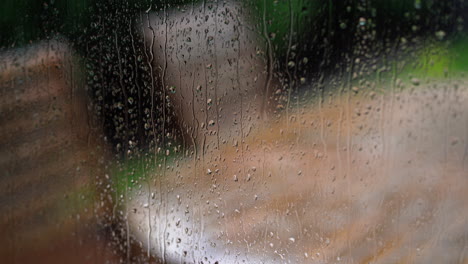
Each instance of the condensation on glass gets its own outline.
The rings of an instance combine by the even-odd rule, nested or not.
[[[0,5],[2,12],[0,44],[0,197],[1,263],[397,263],[464,263],[468,262],[468,64],[467,1],[401,0],[328,1],[322,0],[210,0],[43,1],[6,1]]]

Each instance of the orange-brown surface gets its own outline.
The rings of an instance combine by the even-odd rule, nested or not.
[[[369,90],[356,93],[350,89],[334,97],[295,108],[265,122],[254,122],[254,128],[234,126],[231,133],[238,133],[227,142],[214,140],[199,148],[188,158],[165,164],[161,159],[161,169],[155,175],[153,181],[134,191],[135,195],[128,205],[130,227],[137,238],[154,254],[169,262],[252,263],[467,263],[468,219],[468,173],[467,169],[468,95],[464,81],[437,81],[426,87],[411,87],[393,92],[377,93]]]
[[[105,263],[105,259],[113,260],[103,235],[99,235],[96,216],[100,210],[95,200],[94,179],[103,171],[98,162],[103,160],[102,150],[98,146],[99,139],[95,137],[91,128],[92,120],[87,113],[87,97],[84,90],[79,66],[73,53],[65,43],[57,41],[46,41],[24,48],[6,52],[0,55],[1,64],[0,69],[0,171],[0,231],[3,235],[0,239],[0,263]]]

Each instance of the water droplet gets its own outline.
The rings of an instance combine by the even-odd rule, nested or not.
[[[361,26],[365,26],[367,21],[366,20],[365,18],[361,17],[359,20],[359,25]]]
[[[293,243],[295,242],[295,238],[294,237],[290,237],[289,240],[292,244]]]
[[[435,36],[438,38],[436,39],[443,40],[445,38],[446,34],[444,31],[440,30],[439,32],[438,30],[435,34]]]
[[[412,78],[411,81],[412,84],[416,86],[420,85],[420,80],[417,78]]]
[[[215,125],[215,121],[214,120],[210,120],[208,124],[210,126],[214,126]]]
[[[414,7],[417,9],[421,9],[422,5],[421,0],[415,0]]]

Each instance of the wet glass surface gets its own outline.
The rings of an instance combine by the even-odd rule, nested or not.
[[[1,263],[468,263],[468,67],[467,2],[462,0],[440,1],[425,0],[403,1],[247,0],[211,1],[159,0],[47,1],[7,0],[1,3],[0,40],[0,197]]]

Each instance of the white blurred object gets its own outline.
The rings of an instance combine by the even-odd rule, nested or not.
[[[154,53],[155,72],[161,79],[167,95],[175,107],[175,112],[186,134],[193,143],[219,142],[240,135],[242,130],[255,123],[255,119],[264,114],[274,77],[268,74],[264,43],[258,32],[254,32],[245,25],[250,24],[249,8],[244,9],[241,4],[230,1],[221,1],[216,3],[192,5],[145,14],[144,31],[146,43]],[[246,118],[246,112],[250,118]]]

